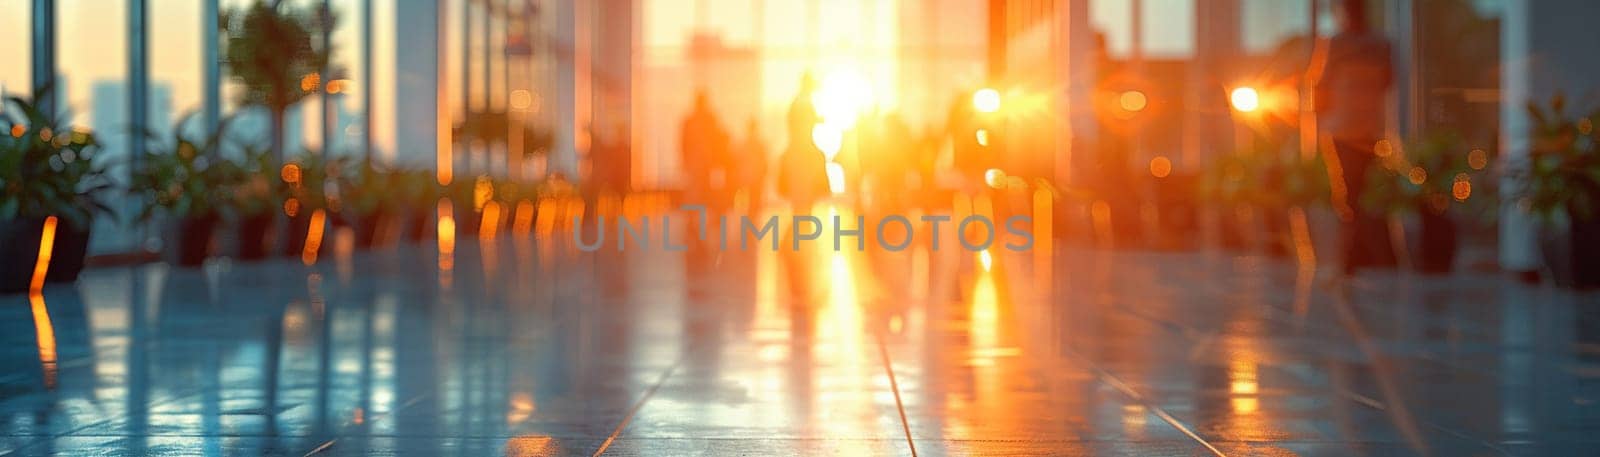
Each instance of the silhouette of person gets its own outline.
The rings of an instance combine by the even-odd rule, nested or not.
[[[682,123],[680,141],[682,162],[687,180],[685,187],[687,203],[707,205],[712,208],[721,208],[717,192],[725,186],[726,172],[728,136],[710,105],[709,97],[703,89],[696,93],[692,109]]]
[[[628,128],[624,125],[615,125],[609,134],[601,137],[597,143],[593,160],[593,171],[598,190],[611,193],[622,194],[629,192],[631,181],[631,149]]]
[[[738,156],[733,165],[737,173],[737,186],[748,195],[751,211],[760,209],[768,163],[767,147],[761,136],[759,120],[752,116],[748,121],[744,138],[742,143],[739,147]]]
[[[781,158],[778,187],[780,194],[788,200],[796,213],[808,212],[812,205],[829,192],[827,180],[826,159],[821,151],[812,141],[812,133],[820,118],[812,101],[812,96],[816,89],[816,81],[807,73],[802,79],[801,87],[790,106],[787,125],[787,145]]]
[[[1330,178],[1344,191],[1334,193],[1334,205],[1341,218],[1342,270],[1347,275],[1364,266],[1393,265],[1395,261],[1390,245],[1386,222],[1382,216],[1362,209],[1360,203],[1368,172],[1374,161],[1374,148],[1385,132],[1385,99],[1393,78],[1392,55],[1389,43],[1381,36],[1371,32],[1368,26],[1365,0],[1341,0],[1336,3],[1335,14],[1340,32],[1318,45],[1308,76],[1314,84],[1313,103],[1321,134],[1331,138],[1334,148],[1334,155],[1328,159]]]
[[[984,146],[979,140],[978,131],[981,127],[977,117],[977,112],[973,109],[972,102],[975,91],[960,92],[954,99],[948,113],[946,127],[952,149],[952,165],[959,172],[968,186],[981,182],[983,174],[988,168]]]
[[[801,87],[790,106],[787,122],[787,144],[780,159],[777,180],[778,191],[791,204],[791,217],[784,223],[793,223],[793,215],[810,214],[813,205],[830,192],[827,181],[826,158],[812,139],[813,130],[821,120],[812,101],[812,97],[816,89],[816,83],[809,73],[802,77]],[[783,235],[779,256],[790,285],[790,292],[799,299],[795,304],[799,306],[809,302],[808,296],[814,292],[810,286],[812,281],[805,255],[801,252],[788,252],[791,240],[788,235]]]

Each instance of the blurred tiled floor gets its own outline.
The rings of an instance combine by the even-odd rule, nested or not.
[[[155,266],[91,270],[74,286],[52,286],[40,299],[0,296],[0,454],[39,455],[699,455],[1037,454],[1042,455],[1569,455],[1595,452],[1600,441],[1600,299],[1481,276],[1433,278],[1387,273],[1363,274],[1342,294],[1280,261],[1208,253],[1157,254],[1063,249],[1048,262],[1015,253],[984,258],[955,250],[834,254],[632,252],[589,255],[554,246],[504,240],[490,247],[463,241],[445,272],[433,245],[413,246],[324,260],[312,268],[287,260],[186,270]],[[785,283],[812,283],[796,292]]]

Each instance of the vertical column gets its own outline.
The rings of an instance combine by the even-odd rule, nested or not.
[[[148,59],[147,0],[128,0],[127,4],[128,104],[128,153],[130,169],[137,169],[142,155],[145,149],[144,133],[148,127],[149,70]]]
[[[460,0],[461,6],[460,33],[461,45],[460,72],[461,100],[463,119],[459,120],[464,128],[469,126],[475,117],[472,107],[472,64],[473,54],[471,45],[472,15],[473,2],[469,0]],[[472,159],[473,149],[467,129],[463,128],[462,133],[462,141],[455,146],[453,166],[460,165],[461,171],[470,174],[474,172]],[[440,37],[441,43],[447,43],[448,32],[443,32]],[[439,65],[448,65],[448,60],[441,60]],[[444,128],[454,128],[452,123]]]
[[[1528,211],[1519,207],[1518,201],[1528,187],[1525,174],[1529,168],[1530,118],[1524,108],[1531,99],[1531,91],[1531,0],[1507,0],[1501,23],[1501,101],[1500,110],[1501,136],[1501,172],[1499,230],[1500,234],[1499,257],[1502,270],[1518,272],[1539,271],[1541,260],[1537,249],[1535,220]]]
[[[1416,42],[1416,30],[1418,23],[1414,16],[1415,6],[1414,0],[1393,0],[1382,3],[1387,7],[1384,27],[1393,44],[1394,66],[1394,88],[1392,94],[1394,102],[1390,106],[1393,111],[1387,117],[1390,124],[1388,135],[1393,138],[1404,138],[1416,133],[1417,120],[1416,115],[1419,98],[1417,91],[1419,87],[1419,48]]]
[[[372,120],[374,87],[373,64],[373,40],[374,34],[372,29],[373,19],[373,0],[363,0],[361,12],[362,16],[361,23],[362,80],[360,84],[362,92],[361,151],[363,160],[370,161],[373,155],[372,140]]]
[[[1503,205],[1500,220],[1500,261],[1504,270],[1520,272],[1537,271],[1542,261],[1537,243],[1538,229],[1534,217],[1519,205],[1527,190],[1526,173],[1532,141],[1531,134],[1532,121],[1524,110],[1529,102],[1546,106],[1556,93],[1565,94],[1568,104],[1566,115],[1571,116],[1594,108],[1592,101],[1584,96],[1600,89],[1600,82],[1592,76],[1600,72],[1600,62],[1593,58],[1592,43],[1600,42],[1600,28],[1593,27],[1591,19],[1600,14],[1600,3],[1589,0],[1507,0],[1505,14],[1501,22],[1502,55],[1501,62],[1502,181],[1501,192]]]
[[[991,85],[1004,77],[1006,69],[1008,32],[1007,27],[1007,0],[988,0],[987,53],[987,76]]]
[[[1078,151],[1085,151],[1096,139],[1096,121],[1092,108],[1092,100],[1097,71],[1094,53],[1095,35],[1090,23],[1089,10],[1089,0],[1063,0],[1062,9],[1066,15],[1067,67],[1064,72],[1068,79],[1067,107],[1066,111],[1073,127],[1068,145],[1072,153],[1066,158],[1069,174],[1064,182],[1075,182],[1089,170],[1090,154],[1074,154]]]
[[[395,142],[395,162],[419,165],[435,161],[442,182],[448,182],[453,174],[451,163],[451,111],[449,107],[449,93],[446,86],[448,68],[443,65],[447,42],[443,27],[448,5],[442,0],[406,0],[394,2],[395,29],[406,33],[395,33],[393,115]]]
[[[127,163],[128,177],[141,168],[141,163],[145,149],[145,132],[149,127],[149,75],[148,52],[148,6],[146,0],[127,0],[127,40],[128,90]],[[144,224],[128,224],[114,223],[124,231],[125,236],[130,233],[132,238],[122,238],[124,243],[131,241],[137,246],[145,230]],[[138,198],[123,200],[125,214],[133,214]],[[51,97],[65,101],[64,97]]]
[[[326,89],[329,82],[335,79],[335,75],[331,74],[333,49],[331,36],[333,32],[331,0],[321,0],[319,7],[324,22],[319,39],[322,51],[328,53],[329,57],[318,71],[319,75],[319,82],[317,92],[321,102],[320,139],[322,153],[325,157],[334,153],[335,139],[336,97]]]
[[[207,132],[213,132],[219,127],[221,118],[221,92],[220,87],[221,73],[219,12],[219,0],[202,0],[201,27],[202,47],[201,66],[203,73],[202,101],[203,105],[202,111]]]
[[[586,138],[583,132],[588,115],[587,107],[589,96],[588,46],[589,28],[584,22],[589,4],[587,0],[559,0],[557,4],[556,18],[555,51],[558,57],[556,64],[556,144],[549,161],[549,171],[564,173],[570,179],[575,179],[580,149],[587,149]]]
[[[31,41],[32,57],[31,74],[32,92],[37,93],[46,88],[52,88],[51,93],[47,96],[34,101],[37,107],[47,116],[54,118],[56,114],[56,101],[62,99],[59,95],[64,89],[54,87],[56,80],[56,17],[54,0],[32,0],[32,34]]]

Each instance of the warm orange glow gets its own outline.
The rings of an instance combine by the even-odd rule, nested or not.
[[[993,113],[998,111],[1001,107],[1001,96],[997,90],[990,88],[984,88],[977,91],[973,94],[972,101],[973,107],[978,111],[982,113]]]
[[[980,265],[983,271],[992,271],[992,261],[993,263],[992,255],[987,249],[979,252],[977,257]]]
[[[1260,108],[1260,95],[1256,89],[1249,87],[1241,87],[1231,90],[1229,99],[1231,104],[1235,110],[1246,113],[1253,112]]]
[[[1034,285],[1042,296],[1051,296],[1054,276],[1053,275],[1054,254],[1053,247],[1053,202],[1053,196],[1050,190],[1041,188],[1034,190],[1032,198],[1032,232],[1035,237],[1035,243],[1032,248],[1033,258]]]
[[[1386,158],[1392,156],[1394,152],[1392,143],[1387,140],[1378,140],[1374,146],[1374,154],[1381,158]]]
[[[294,163],[287,163],[280,168],[280,177],[285,183],[292,184],[297,184],[300,182],[302,174],[301,170],[298,164]]]
[[[482,211],[484,207],[494,196],[494,189],[492,181],[486,176],[479,176],[474,183],[474,194],[473,207],[475,211]]]
[[[515,209],[513,224],[513,233],[519,236],[531,233],[535,211],[533,203],[525,199],[519,201]]]
[[[25,127],[21,124],[14,124],[10,130],[10,134],[15,138],[21,138],[26,132]]]
[[[1146,108],[1148,101],[1147,96],[1142,92],[1134,90],[1130,90],[1122,93],[1119,97],[1119,104],[1123,110],[1131,112],[1139,112]]]
[[[1007,180],[1007,177],[1004,171],[999,169],[990,169],[985,171],[984,176],[984,180],[987,185],[993,188],[998,189],[1004,187]]]
[[[453,268],[453,254],[455,246],[455,225],[452,205],[450,199],[445,198],[439,200],[437,207],[437,232],[439,255],[439,270],[448,271]]]
[[[555,198],[541,198],[536,206],[535,231],[536,237],[541,238],[549,237],[554,231],[555,225],[555,221],[560,200]]]
[[[1157,156],[1150,161],[1149,165],[1150,173],[1157,178],[1164,178],[1169,176],[1172,170],[1172,165],[1171,160],[1164,156]]]
[[[1427,180],[1428,176],[1426,170],[1420,167],[1415,166],[1410,169],[1408,176],[1408,180],[1415,185],[1421,185]]]
[[[332,80],[327,83],[326,91],[330,94],[338,94],[344,92],[351,83],[351,81],[347,79],[335,79],[337,80]]]
[[[834,127],[841,131],[852,128],[862,111],[873,105],[873,96],[871,84],[863,75],[851,69],[838,69],[826,75],[812,96],[812,102],[823,123]]]
[[[491,201],[485,204],[482,209],[481,219],[479,229],[479,238],[483,240],[493,240],[497,236],[500,220],[500,203]]]
[[[531,92],[525,89],[519,89],[512,91],[509,99],[510,105],[514,110],[528,110],[533,106],[534,98]]]
[[[325,220],[326,216],[325,211],[321,209],[316,209],[311,216],[302,254],[302,260],[305,265],[310,265],[316,262],[323,238],[325,227]]]
[[[529,417],[536,410],[537,405],[532,395],[526,392],[517,392],[512,395],[508,405],[507,417],[506,418],[508,424],[515,425],[520,423]],[[519,454],[513,455],[534,455],[532,454]]]
[[[1110,244],[1114,233],[1111,226],[1112,220],[1112,216],[1109,205],[1104,200],[1097,200],[1091,204],[1091,222],[1098,240],[1103,244]]]
[[[1299,206],[1291,206],[1289,210],[1291,236],[1295,246],[1296,257],[1302,268],[1314,268],[1317,264],[1313,240],[1309,226],[1308,217],[1303,208]]]
[[[52,255],[54,242],[58,221],[55,216],[48,216],[44,221],[40,238],[36,260],[29,288],[30,292],[36,293],[41,290],[47,275],[49,265]]]
[[[321,84],[320,74],[314,72],[303,76],[300,82],[301,89],[305,92],[311,92],[316,91]]]
[[[1464,173],[1460,173],[1456,177],[1452,187],[1452,196],[1459,201],[1464,201],[1470,198],[1472,191],[1472,187],[1469,176]]]
[[[1259,400],[1255,397],[1259,392],[1257,365],[1251,360],[1236,360],[1230,364],[1228,375],[1230,382],[1231,405],[1235,413],[1246,414],[1256,412],[1259,407]]]
[[[586,209],[586,205],[583,199],[577,197],[565,198],[562,207],[564,214],[560,221],[559,221],[564,229],[576,229],[575,224],[584,216]]]
[[[29,292],[29,300],[36,331],[36,342],[43,371],[46,388],[52,388],[56,385],[57,371],[57,344],[51,319],[42,293],[36,289]]]
[[[559,446],[554,446],[554,442],[552,438],[548,436],[529,435],[514,437],[506,441],[506,455],[511,456],[536,455],[548,455],[561,453]],[[570,448],[567,452],[571,452]]]
[[[50,142],[54,138],[54,134],[52,128],[46,127],[40,130],[38,134],[42,142]]]
[[[990,142],[990,137],[989,133],[987,129],[980,128],[975,131],[975,138],[977,143],[981,146],[989,146]]]
[[[1487,152],[1482,149],[1474,149],[1468,153],[1468,162],[1470,167],[1475,170],[1481,170],[1487,167],[1489,161]]]
[[[830,162],[826,164],[826,174],[830,191],[834,194],[841,194],[846,191],[845,172],[841,164]]]
[[[300,209],[300,203],[298,199],[291,196],[290,198],[286,199],[283,205],[283,209],[286,216],[293,217],[297,216]]]

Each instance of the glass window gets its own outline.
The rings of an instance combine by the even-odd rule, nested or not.
[[[373,31],[372,35],[373,69],[380,69],[372,74],[372,88],[362,88],[364,95],[372,97],[372,113],[367,113],[371,118],[373,150],[375,158],[385,163],[392,163],[397,157],[394,112],[397,108],[394,97],[396,93],[396,62],[395,58],[396,46],[396,27],[395,8],[392,2],[374,0],[373,5]],[[421,94],[428,97],[432,94]]]
[[[1089,4],[1091,26],[1097,34],[1101,35],[1105,41],[1106,51],[1112,57],[1125,57],[1130,55],[1133,46],[1132,31],[1132,3],[1127,0],[1091,0]]]
[[[0,0],[0,94],[6,95],[15,94],[26,94],[30,92],[32,47],[30,34],[31,0]]]
[[[202,60],[203,37],[201,33],[201,2],[190,0],[154,0],[149,3],[149,51],[150,85],[149,126],[166,137],[175,124],[186,115],[193,114],[183,128],[186,134],[199,135],[203,133],[204,120],[201,113],[204,91]]]
[[[1141,15],[1142,23],[1141,27],[1142,43],[1146,57],[1154,58],[1187,58],[1193,55],[1195,47],[1195,0],[1143,0]]]
[[[362,0],[332,0],[331,6],[336,22],[331,38],[334,49],[331,74],[325,91],[329,100],[334,106],[329,112],[333,136],[328,139],[328,150],[338,154],[359,156],[363,152],[362,137],[362,126],[366,113],[362,112],[365,98],[369,92],[368,88],[362,87],[364,76],[362,64],[363,58]]]
[[[109,168],[112,180],[123,185],[128,182],[130,168],[125,164],[131,153],[129,142],[131,127],[128,114],[127,3],[92,0],[59,0],[57,4],[57,52],[58,78],[55,97],[64,101],[63,110],[73,128],[93,128],[102,144],[100,158],[114,165]],[[89,249],[91,254],[129,252],[139,249],[141,241],[139,233],[116,220],[128,221],[135,210],[134,201],[122,192],[114,190],[107,193],[107,201],[120,216],[115,218],[97,218],[94,224]],[[157,94],[152,90],[150,101],[156,105]]]
[[[1272,52],[1287,41],[1305,35],[1310,28],[1311,12],[1310,0],[1244,0],[1239,4],[1242,10],[1240,19],[1242,44],[1246,52],[1256,54]]]
[[[224,62],[221,74],[221,91],[220,98],[223,116],[234,116],[229,127],[229,135],[232,140],[244,144],[250,144],[264,148],[270,143],[271,121],[269,113],[263,107],[253,106],[245,106],[240,102],[243,100],[245,87],[233,77]],[[219,9],[224,12],[236,11],[242,12],[256,0],[220,0]],[[227,61],[227,36],[218,36],[223,42],[219,44],[219,58]],[[286,137],[292,138],[298,136],[289,134],[297,130],[293,123],[286,120]],[[294,152],[292,140],[285,140],[285,152]]]

